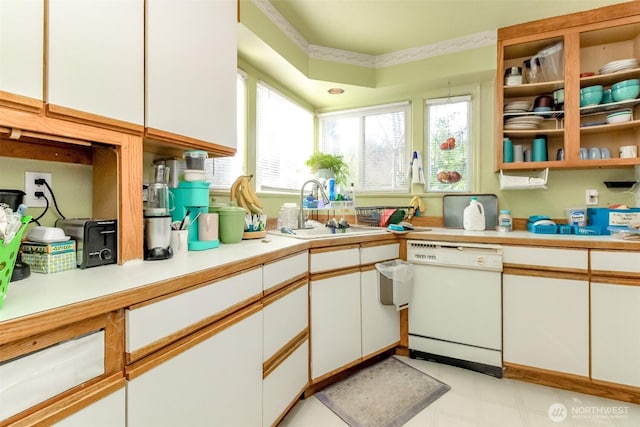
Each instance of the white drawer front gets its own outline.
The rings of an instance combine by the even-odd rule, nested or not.
[[[393,259],[399,258],[399,243],[393,243],[393,244],[368,247],[361,248],[360,253],[360,264],[363,265]]]
[[[587,269],[588,263],[588,252],[583,250],[544,248],[538,248],[514,246],[503,246],[503,263],[519,264],[537,266],[577,269]]]
[[[82,337],[66,341],[7,362],[0,365],[0,420],[10,417],[34,405],[94,378],[104,374],[105,336],[102,330]]]
[[[255,269],[187,292],[132,310],[126,310],[126,323],[127,327],[126,344],[126,352],[132,352],[226,309],[235,304],[246,300],[262,293],[262,269]]]
[[[308,382],[308,341],[306,341],[294,352],[274,371],[267,377],[263,380],[263,427],[271,426],[287,407],[292,402],[297,399],[299,394]]]
[[[338,250],[331,252],[323,252],[310,254],[310,272],[314,273],[318,272],[327,271],[356,266],[358,266],[360,259],[359,248],[350,248],[348,249]]]
[[[266,305],[263,310],[264,316],[264,343],[263,360],[265,361],[271,357],[293,338],[307,327],[308,323],[308,284],[305,285],[270,304]]]
[[[640,252],[616,251],[599,251],[593,250],[591,253],[591,270],[597,270],[627,272],[636,273],[640,273]]]
[[[263,281],[263,289],[267,290],[282,283],[286,282],[292,278],[308,272],[308,252],[305,252],[271,263],[264,265]]]

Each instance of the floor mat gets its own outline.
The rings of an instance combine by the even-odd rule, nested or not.
[[[391,357],[358,372],[330,386],[315,394],[318,399],[348,424],[352,427],[391,427],[400,426],[449,390],[449,386],[395,358]]]

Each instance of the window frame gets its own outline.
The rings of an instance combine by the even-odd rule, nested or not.
[[[262,80],[259,80],[256,85],[255,108],[256,125],[255,126],[255,179],[257,191],[278,194],[294,194],[299,191],[303,182],[311,176],[307,168],[304,163],[309,156],[313,153],[315,137],[315,116],[313,111],[303,105]],[[297,107],[303,112],[308,113],[310,120],[310,131],[307,143],[309,148],[308,153],[293,162],[296,166],[297,173],[295,171],[293,181],[297,181],[290,188],[286,187],[268,186],[264,184],[263,172],[260,164],[261,148],[260,99],[260,93],[261,87],[265,88],[279,97]],[[288,148],[291,146],[287,141],[278,143],[280,148]],[[299,144],[300,138],[296,138],[296,143]]]
[[[459,194],[472,193],[474,189],[476,180],[475,141],[474,117],[476,110],[474,101],[475,97],[473,93],[461,95],[429,98],[425,99],[424,106],[424,145],[425,151],[425,176],[424,191],[427,193],[454,193]],[[433,180],[432,168],[433,164],[432,159],[433,155],[442,154],[435,148],[436,144],[431,145],[430,111],[430,107],[446,104],[460,103],[458,102],[467,102],[467,114],[466,129],[467,141],[463,141],[467,152],[466,161],[466,173],[463,180],[466,176],[467,184],[466,188],[459,189],[449,188],[438,188],[432,186]],[[434,183],[444,185],[436,180]],[[456,142],[460,145],[460,140]]]
[[[355,190],[360,194],[370,195],[383,194],[411,194],[410,164],[412,151],[412,145],[411,141],[412,131],[411,123],[412,115],[412,106],[410,101],[402,101],[398,102],[377,105],[318,114],[318,150],[322,152],[323,144],[325,120],[333,119],[340,119],[359,118],[359,138],[357,150],[358,160],[358,177],[350,177],[355,183]],[[363,188],[360,184],[366,173],[363,154],[366,147],[365,135],[364,131],[365,123],[365,117],[397,112],[402,112],[404,116],[404,151],[406,152],[401,154],[401,158],[405,160],[405,184],[394,188]],[[335,152],[331,154],[343,154]]]

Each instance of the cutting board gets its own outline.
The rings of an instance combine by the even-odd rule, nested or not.
[[[448,194],[443,197],[443,215],[444,227],[449,228],[463,228],[463,211],[469,204],[471,197],[476,197],[483,205],[485,212],[485,229],[490,230],[495,230],[498,219],[498,200],[496,194]]]

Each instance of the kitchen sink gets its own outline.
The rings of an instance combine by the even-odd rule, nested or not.
[[[293,229],[290,231],[294,234],[284,233],[279,230],[274,230],[267,232],[270,234],[306,240],[315,239],[335,238],[355,236],[356,235],[369,235],[382,234],[386,233],[386,229],[379,227],[357,226],[350,226],[349,228],[338,230],[334,233],[332,228],[327,227],[323,227],[300,229]]]

